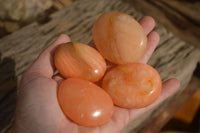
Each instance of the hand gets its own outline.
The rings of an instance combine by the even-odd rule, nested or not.
[[[180,85],[179,81],[175,79],[170,79],[164,82],[163,85],[162,91],[158,99],[151,105],[147,107],[139,109],[128,109],[120,108],[115,106],[113,115],[110,121],[106,124],[99,127],[90,128],[81,126],[74,123],[65,116],[62,111],[59,105],[57,98],[57,89],[60,82],[62,78],[58,76],[53,76],[55,71],[55,67],[53,63],[53,54],[56,48],[59,44],[69,42],[70,38],[66,35],[60,35],[56,41],[41,53],[37,60],[33,64],[25,73],[23,76],[19,90],[18,100],[15,115],[15,119],[13,131],[15,133],[79,133],[116,133],[123,129],[127,124],[135,119],[153,107],[160,103],[175,92],[176,92]],[[152,31],[155,25],[154,20],[150,17],[144,17],[138,22],[143,26],[144,30],[148,37],[148,41],[146,53],[144,55],[138,62],[147,63],[157,45],[159,41],[159,36],[156,32]]]

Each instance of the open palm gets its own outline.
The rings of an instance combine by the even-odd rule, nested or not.
[[[57,90],[58,86],[63,79],[59,76],[54,76],[55,68],[53,61],[53,54],[56,48],[59,44],[69,42],[70,38],[66,35],[60,35],[56,41],[41,53],[37,60],[33,64],[24,74],[20,85],[17,106],[15,113],[15,119],[13,131],[15,133],[80,133],[115,133],[119,132],[123,128],[131,121],[132,121],[147,111],[161,102],[169,96],[173,94],[179,87],[179,81],[175,79],[171,79],[164,82],[161,94],[157,100],[151,105],[147,107],[139,109],[128,109],[120,108],[115,106],[113,115],[110,121],[106,124],[99,127],[89,128],[91,127],[85,127],[75,124],[64,115],[59,105],[57,98]],[[143,28],[145,32],[148,37],[148,41],[146,53],[144,55],[138,62],[147,63],[157,45],[159,41],[159,36],[156,32],[152,31],[155,25],[154,20],[150,17],[143,17],[139,22]]]

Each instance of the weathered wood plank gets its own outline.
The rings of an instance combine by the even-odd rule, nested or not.
[[[182,1],[180,2],[179,0],[175,0],[171,1],[161,0],[162,3],[171,8],[178,13],[183,16],[186,20],[195,25],[200,25],[200,14],[199,16],[200,10],[200,2],[198,1],[197,0],[192,2],[193,1]]]
[[[194,76],[193,75],[192,80],[194,82],[190,82],[189,84],[186,89],[183,90],[180,95],[178,95],[168,104],[164,108],[159,115],[155,115],[157,116],[151,118],[151,121],[148,121],[148,123],[144,125],[141,129],[138,129],[138,133],[156,133],[160,131],[161,129],[173,116],[194,94],[199,88],[198,88],[200,85],[199,78]],[[191,87],[195,82],[195,87],[189,88],[188,87]]]
[[[16,94],[15,88],[16,88],[23,72],[28,68],[37,57],[41,51],[51,43],[59,34],[64,33],[68,34],[72,40],[84,43],[88,43],[92,38],[91,31],[93,24],[98,16],[104,12],[115,10],[121,11],[133,15],[137,19],[141,18],[142,14],[135,10],[132,6],[127,3],[123,1],[115,0],[98,0],[94,1],[86,0],[81,0],[75,2],[70,6],[52,15],[50,21],[44,24],[35,23],[31,24],[16,32],[10,35],[5,37],[0,40],[0,45],[1,61],[0,70],[4,68],[6,63],[2,60],[8,59],[7,64],[8,68],[10,69],[9,72],[2,71],[0,74],[2,75],[0,81],[0,102],[0,109],[2,109],[6,103],[12,104],[5,108],[11,111],[6,112],[0,111],[0,121],[4,120],[8,115],[12,116],[13,112],[13,108],[15,105],[15,97],[8,98],[7,96],[13,92]],[[182,91],[188,83],[195,68],[196,64],[200,57],[200,51],[182,41],[169,32],[164,28],[159,25],[154,29],[161,35],[161,40],[159,45],[151,59],[149,63],[155,67],[160,73],[163,80],[165,80],[171,77],[175,77],[179,79],[182,84],[181,88],[178,93]],[[159,112],[168,102],[175,97],[171,97],[171,98],[157,108],[155,108],[150,112],[147,113],[137,120],[132,123],[135,126],[130,126],[124,130],[127,132],[135,130],[136,131],[142,128],[143,123],[144,123],[154,115],[158,115]],[[4,127],[2,126],[0,130]],[[12,83],[10,87],[10,83]]]
[[[196,47],[200,48],[199,42],[200,30],[200,10],[199,5],[200,7],[200,1],[191,2],[191,1],[170,0],[124,0],[131,4],[134,8],[141,12],[145,15],[149,15],[152,16],[159,22],[172,32],[177,36],[178,36],[183,40],[187,42]]]
[[[5,0],[1,0],[0,3],[1,6],[0,11],[0,19],[3,20],[21,21],[26,22],[32,20],[38,16],[38,15],[43,13],[46,9],[49,9],[52,5],[52,0],[47,0],[49,1],[43,0],[31,0],[33,1],[27,0],[19,0],[15,1]],[[15,6],[13,9],[13,5]]]

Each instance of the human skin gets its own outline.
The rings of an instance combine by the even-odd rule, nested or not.
[[[111,119],[107,124],[97,127],[87,127],[81,126],[73,122],[66,117],[63,113],[59,105],[57,98],[57,89],[63,78],[58,75],[54,75],[55,67],[53,61],[53,55],[55,50],[59,44],[65,43],[70,41],[70,39],[67,35],[61,34],[57,39],[54,43],[53,43],[41,53],[37,59],[24,74],[18,91],[18,96],[17,105],[15,113],[15,117],[13,129],[13,133],[77,133],[118,133],[130,122],[141,116],[143,113],[147,112],[154,107],[173,94],[177,91],[180,85],[179,81],[176,79],[170,79],[166,81],[162,84],[162,91],[158,99],[152,104],[144,108],[136,109],[130,109],[120,108],[115,105],[113,115]],[[152,31],[155,25],[153,18],[147,16],[142,18],[139,22],[143,28],[148,38],[147,43],[147,48],[145,53],[141,59],[136,62],[147,63],[152,54],[156,47],[159,41],[159,36],[157,32]]]

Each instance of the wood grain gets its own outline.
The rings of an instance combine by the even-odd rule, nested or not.
[[[188,84],[187,88],[182,91],[181,94],[176,96],[170,104],[166,105],[166,107],[156,116],[151,118],[151,121],[148,121],[148,124],[145,124],[145,126],[138,130],[138,133],[155,133],[159,132],[164,125],[173,117],[173,113],[174,115],[194,94],[198,89],[198,88],[200,85],[199,78],[194,76],[193,76],[190,83]],[[195,82],[195,87],[189,88],[188,87],[191,87]],[[155,122],[152,122],[153,121]]]
[[[200,5],[200,1],[191,2],[191,1],[170,0],[124,0],[133,6],[136,9],[141,12],[145,15],[153,16],[156,20],[177,36],[178,36],[183,40],[196,47],[200,48],[199,42],[200,30]]]
[[[9,116],[13,116],[16,98],[16,89],[19,85],[20,78],[24,72],[33,62],[38,56],[40,52],[54,41],[59,34],[63,33],[68,34],[71,38],[71,40],[84,43],[88,43],[92,39],[91,30],[94,23],[98,16],[104,12],[116,10],[124,12],[134,16],[137,19],[141,18],[143,15],[139,12],[134,9],[131,5],[123,1],[117,0],[98,0],[94,1],[86,0],[78,0],[71,5],[52,15],[50,20],[46,24],[33,23],[14,33],[5,37],[0,40],[0,45],[1,61],[0,70],[4,69],[6,62],[3,60],[8,59],[6,68],[11,69],[7,72],[3,71],[1,73],[0,90],[0,111],[0,126],[0,131],[4,128],[6,124],[8,124],[11,118],[7,121],[3,121]],[[174,99],[174,97],[182,92],[190,80],[197,63],[200,58],[200,54],[199,50],[187,44],[179,39],[160,25],[157,25],[155,29],[161,36],[161,40],[158,47],[149,62],[149,64],[153,65],[160,73],[163,80],[173,77],[178,78],[181,82],[181,87],[178,92],[163,103],[159,106],[153,109],[132,123],[122,131],[127,133],[140,130],[153,116],[157,116],[161,111],[168,103]],[[3,111],[2,108],[7,108],[5,109],[9,111]],[[5,107],[6,103],[8,106]]]

